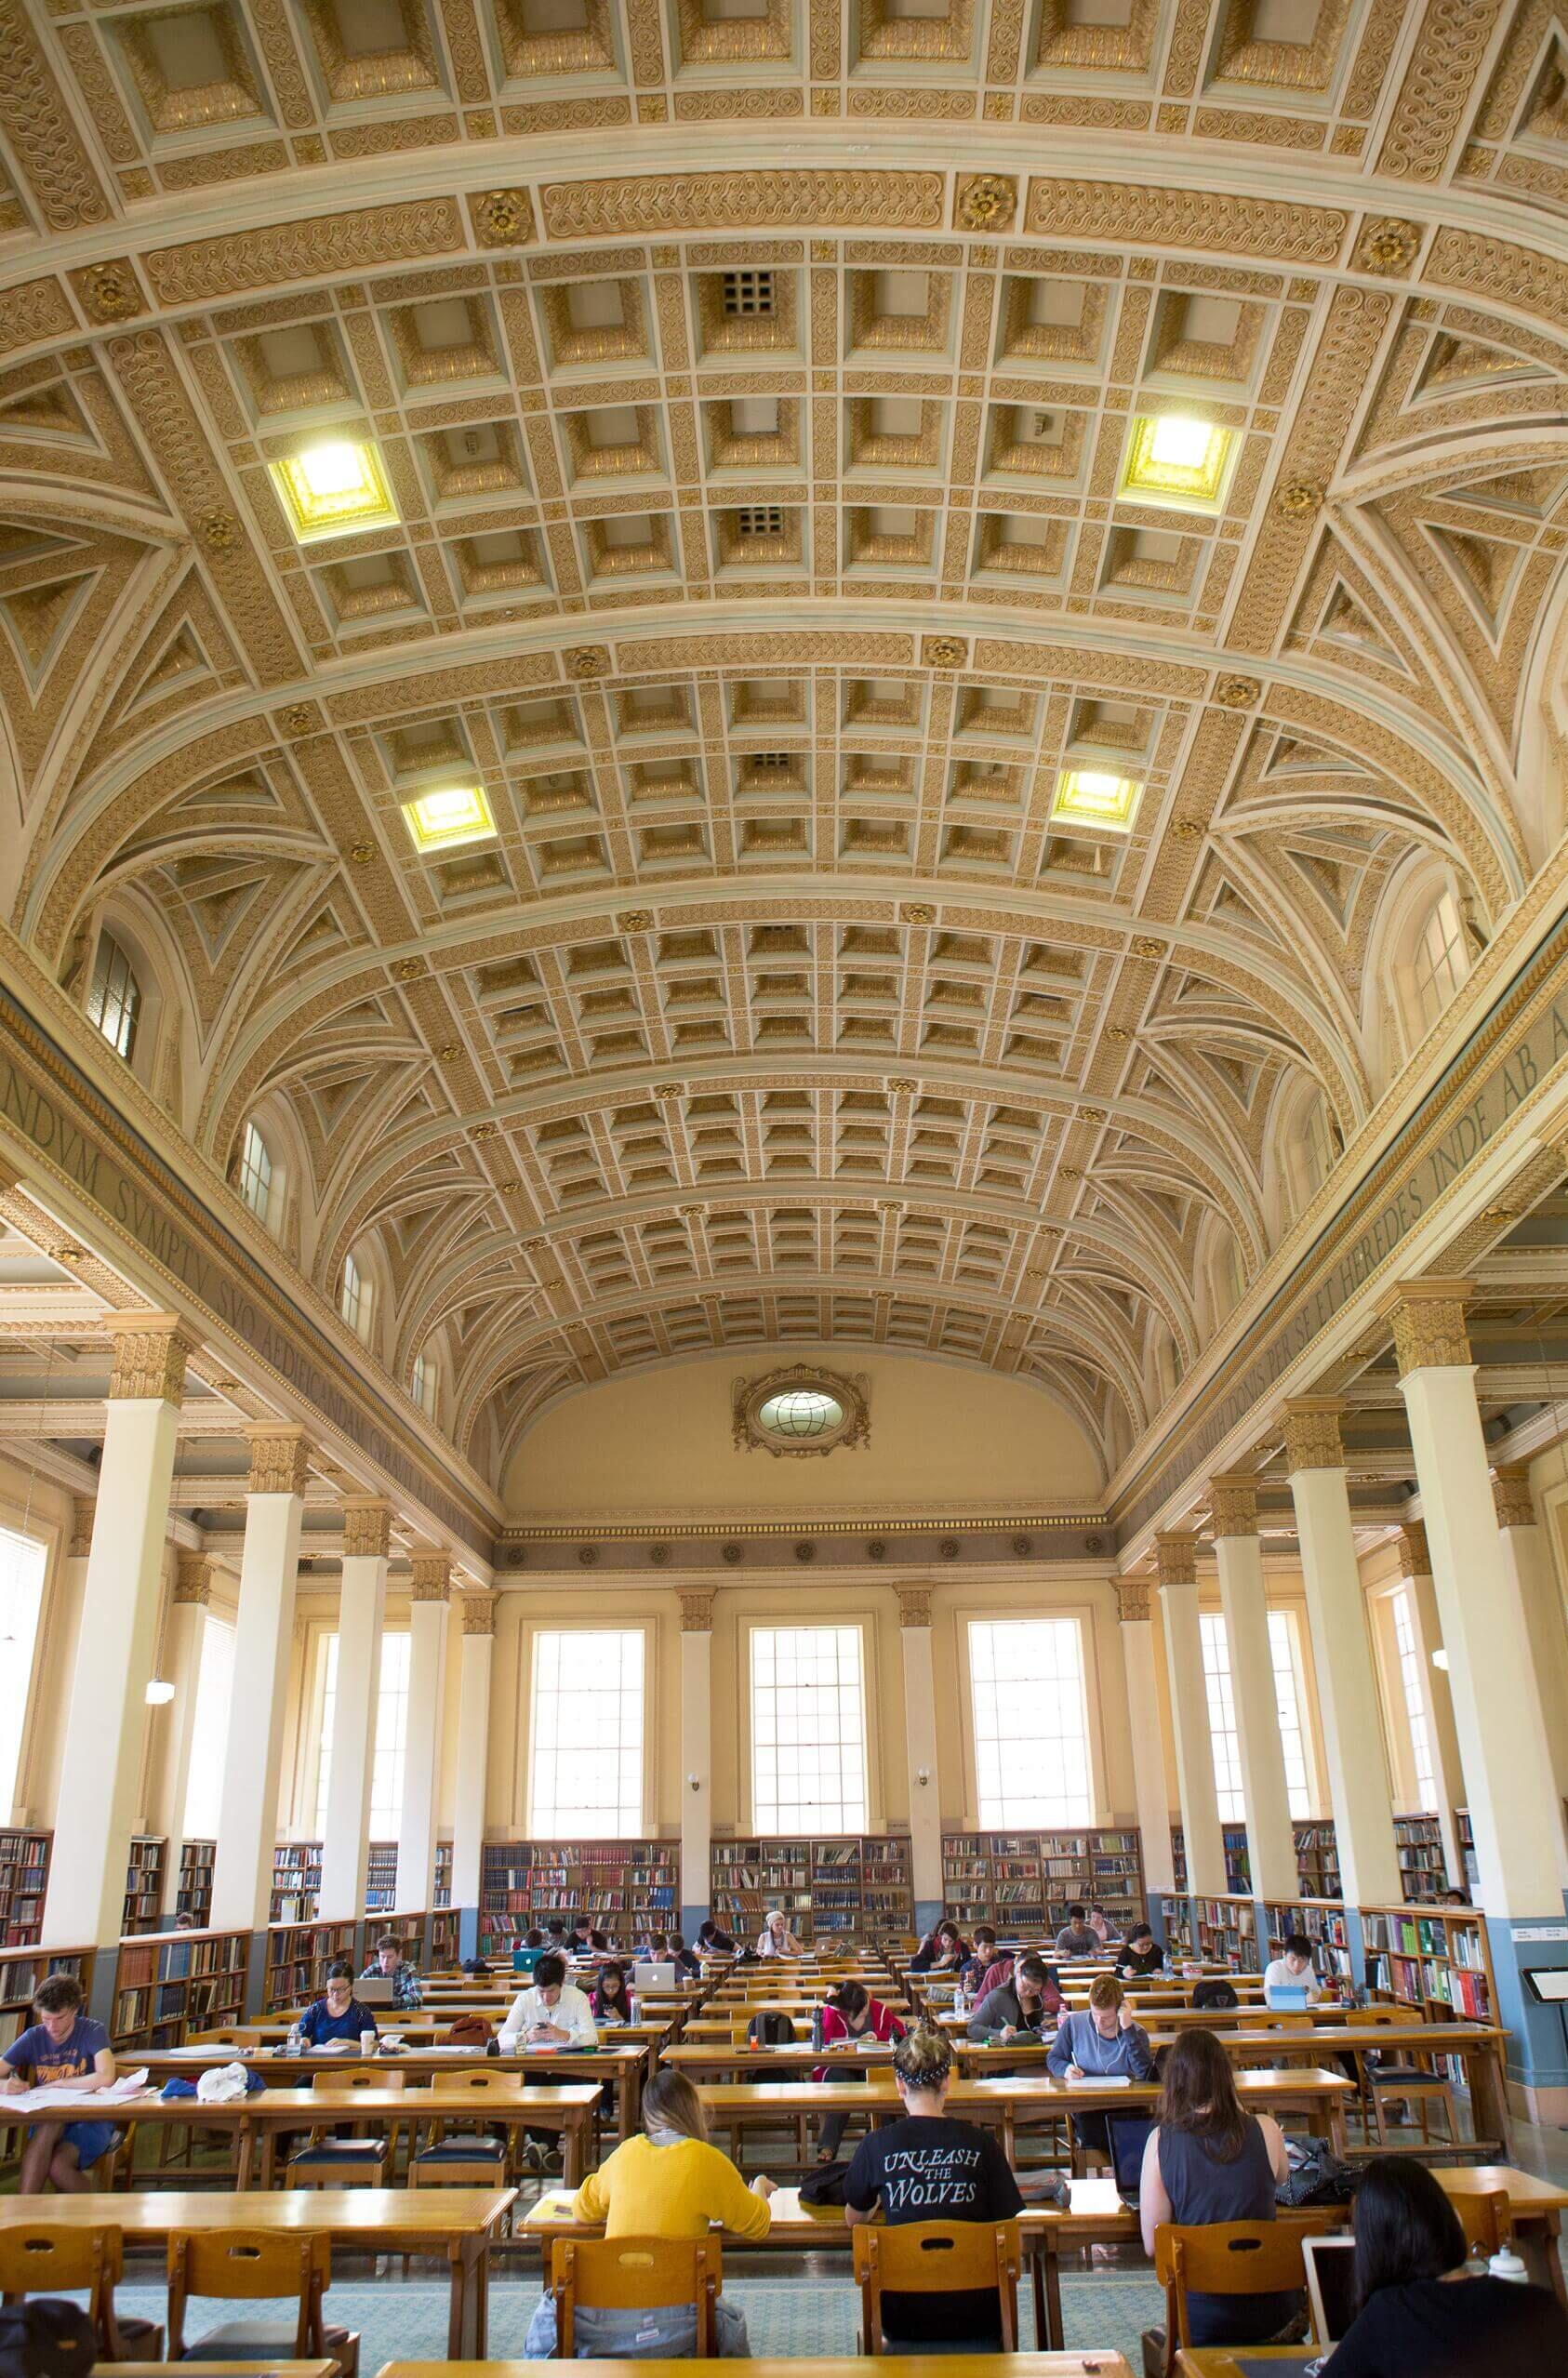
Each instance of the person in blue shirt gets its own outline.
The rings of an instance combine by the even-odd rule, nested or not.
[[[13,2041],[0,2059],[0,2094],[44,2086],[60,2086],[86,2095],[113,2084],[115,2061],[105,2027],[83,2013],[83,1991],[75,1977],[60,1972],[41,1983],[33,1999],[34,2023]],[[63,2193],[91,2189],[90,2168],[113,2146],[118,2134],[112,2121],[64,2122],[50,2119],[31,2127],[20,2168],[19,2189],[21,2194],[42,2193],[48,2179]]]
[[[1049,2071],[1057,2078],[1072,2079],[1111,2077],[1144,2082],[1154,2076],[1154,2061],[1147,2032],[1136,2022],[1120,1981],[1110,1974],[1099,1974],[1091,1985],[1088,2008],[1063,2013],[1046,2059]],[[1110,2153],[1109,2118],[1103,2113],[1090,2112],[1073,2117],[1073,2128],[1081,2143]]]
[[[299,2028],[308,2047],[318,2048],[339,2039],[358,2044],[364,2033],[378,2033],[374,2013],[353,1995],[354,1972],[351,1960],[339,1959],[328,1969],[325,1995],[312,2003],[301,2018]]]

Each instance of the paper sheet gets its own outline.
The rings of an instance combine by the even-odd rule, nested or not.
[[[99,2119],[104,2106],[120,2105],[145,2092],[150,2078],[145,2066],[122,2077],[107,2088],[88,2092],[66,2084],[49,2084],[10,2094],[0,2100],[0,2111],[7,2120],[14,2116],[68,2110],[80,2119]]]
[[[1097,2177],[1070,2178],[1070,2210],[1072,2213],[1097,2217],[1113,2215],[1121,2210],[1121,2196],[1114,2178]]]
[[[1128,2074],[1113,2075],[1087,2076],[1077,2079],[1068,2077],[1064,2084],[1070,2090],[1095,2090],[1130,2088],[1133,2081]]]

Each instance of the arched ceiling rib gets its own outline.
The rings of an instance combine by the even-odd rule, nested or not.
[[[1418,854],[1445,868],[1475,935],[1494,933],[1524,886],[1552,802],[1516,771],[1530,737],[1518,696],[1557,600],[1567,526],[1568,163],[1552,99],[1565,33],[1539,5],[1349,0],[1261,22],[1242,0],[1099,7],[777,0],[742,18],[704,1],[588,0],[565,28],[519,0],[279,1],[39,12],[0,0],[0,114],[17,179],[0,185],[0,684],[23,826],[0,871],[16,931],[77,988],[96,925],[122,906],[156,939],[182,1013],[182,1059],[155,1085],[174,1123],[221,1166],[259,1103],[286,1115],[298,1169],[288,1249],[327,1291],[349,1246],[375,1242],[392,1290],[386,1355],[402,1377],[432,1328],[451,1346],[458,1437],[508,1446],[548,1401],[609,1371],[775,1336],[896,1344],[1050,1381],[1102,1429],[1113,1398],[1136,1432],[1158,1402],[1156,1337],[1189,1365],[1216,1323],[1203,1250],[1221,1230],[1252,1278],[1282,1237],[1275,1119],[1309,1081],[1348,1141],[1388,1085],[1363,976],[1386,890]],[[400,518],[354,538],[296,545],[267,469],[323,432],[375,441]],[[1214,513],[1163,511],[1117,493],[1130,419],[1196,409],[1237,433],[1235,474]],[[399,805],[443,767],[484,781],[498,840],[434,858],[410,850]],[[1052,816],[1060,772],[1123,773],[1144,788],[1126,836]]]

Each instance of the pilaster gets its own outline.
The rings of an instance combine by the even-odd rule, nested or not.
[[[924,1933],[940,1919],[943,1893],[941,1834],[941,1789],[938,1768],[930,1586],[914,1584],[895,1588],[899,1610],[904,1700],[908,1799],[910,1832],[911,1884],[916,1931]]]

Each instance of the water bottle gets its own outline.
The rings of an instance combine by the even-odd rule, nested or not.
[[[824,2013],[821,2004],[817,2004],[813,2008],[812,2024],[812,2044],[814,2051],[820,2052],[824,2049],[825,2022]]]
[[[1506,2243],[1489,2258],[1486,2267],[1491,2276],[1503,2280],[1527,2285],[1529,2275],[1524,2262],[1509,2243]]]
[[[287,2043],[287,2053],[292,2057],[299,2057],[303,2052],[303,2036],[299,2022],[296,2019],[291,2025]]]
[[[965,1982],[961,1974],[954,1990],[953,2008],[955,2014],[966,2017],[970,2010],[970,1998]]]

